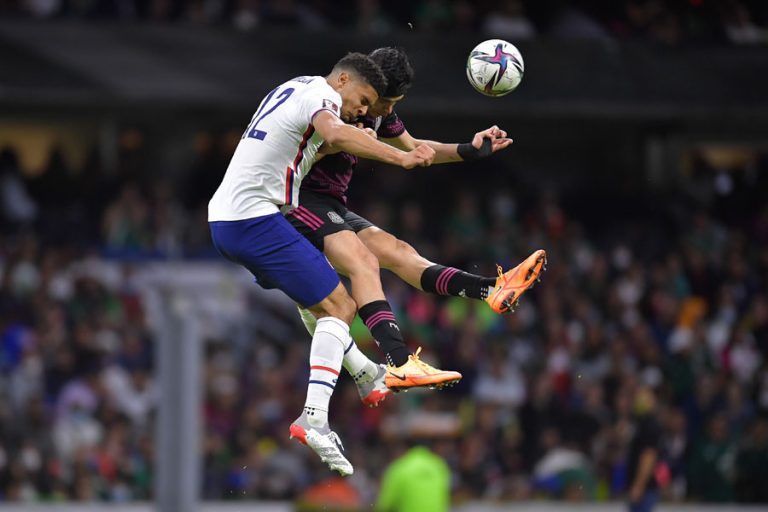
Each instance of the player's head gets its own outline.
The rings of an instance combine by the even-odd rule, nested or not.
[[[383,94],[381,94],[375,104],[369,110],[369,114],[376,116],[389,115],[396,103],[402,99],[412,84],[414,72],[407,55],[401,48],[383,47],[370,52],[369,56],[382,70],[387,81],[387,86]]]
[[[367,114],[369,108],[387,88],[387,81],[380,67],[369,57],[361,53],[350,53],[337,62],[328,78],[329,84],[342,96],[341,118],[347,123]]]

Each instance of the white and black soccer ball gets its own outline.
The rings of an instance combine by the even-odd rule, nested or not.
[[[496,97],[503,96],[515,90],[521,82],[524,71],[524,64],[522,56],[518,49],[509,42],[498,39],[491,39],[480,43],[473,49],[468,58],[466,66],[466,71],[469,82],[477,91],[487,96]]]

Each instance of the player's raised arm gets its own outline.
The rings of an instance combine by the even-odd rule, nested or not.
[[[387,143],[401,150],[409,151],[421,145],[427,145],[435,151],[435,158],[433,163],[443,163],[474,160],[486,157],[509,146],[512,142],[505,131],[495,125],[475,134],[471,142],[467,143],[443,143],[435,141],[415,139],[406,130],[396,138],[381,139]]]
[[[319,111],[312,120],[315,129],[329,145],[342,151],[356,155],[360,157],[377,160],[410,169],[417,166],[427,166],[431,164],[435,156],[435,151],[427,144],[416,145],[408,151],[404,151],[396,147],[380,142],[360,129],[345,123],[338,117],[326,111]]]

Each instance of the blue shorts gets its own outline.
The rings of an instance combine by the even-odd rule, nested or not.
[[[292,299],[304,307],[310,307],[322,301],[337,287],[340,281],[336,272],[321,253],[288,222],[280,213],[237,221],[221,221],[209,222],[213,243],[222,256],[247,268],[255,277],[258,284],[267,289],[276,288],[284,292]]]

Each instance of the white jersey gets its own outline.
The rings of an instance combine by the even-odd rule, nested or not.
[[[309,77],[297,77],[277,87],[264,98],[253,116],[240,141],[230,162],[222,182],[208,204],[208,221],[229,221],[240,220],[277,213],[282,205],[297,206],[299,189],[302,180],[311,168],[323,139],[315,132],[312,122],[314,115],[323,109],[339,116],[342,97],[320,76]]]

